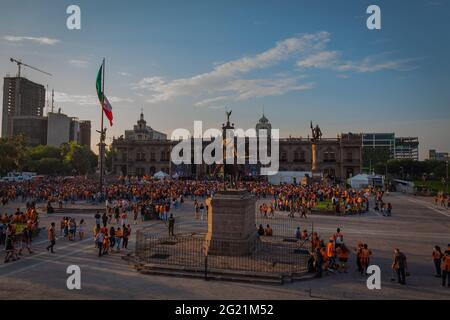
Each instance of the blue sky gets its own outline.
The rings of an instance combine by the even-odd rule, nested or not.
[[[153,128],[170,134],[177,127],[192,129],[194,120],[204,120],[204,127],[218,127],[224,120],[224,108],[233,109],[232,119],[239,128],[253,127],[264,109],[273,126],[281,129],[281,136],[306,136],[309,132],[309,121],[319,122],[326,137],[334,137],[341,132],[396,132],[397,136],[419,136],[421,158],[425,158],[429,148],[450,152],[450,59],[450,0],[380,1],[218,1],[73,1],[0,0],[0,75],[16,74],[16,66],[8,61],[11,56],[54,74],[49,77],[30,70],[23,71],[28,78],[55,89],[57,106],[69,115],[93,121],[93,131],[99,128],[99,107],[95,97],[95,77],[103,56],[107,61],[106,92],[113,106],[114,126],[108,130],[109,137],[120,135],[134,124],[142,107],[148,122]],[[82,29],[78,31],[66,29],[66,7],[72,4],[80,5],[82,17]],[[382,30],[366,29],[366,8],[373,3],[381,7]]]

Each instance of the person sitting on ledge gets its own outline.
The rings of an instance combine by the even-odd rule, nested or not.
[[[272,229],[268,224],[265,230],[265,235],[268,236],[273,236],[273,231]]]
[[[257,231],[259,236],[263,236],[265,235],[265,231],[263,226],[261,223],[258,229],[258,231]]]

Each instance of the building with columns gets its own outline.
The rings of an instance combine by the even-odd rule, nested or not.
[[[188,178],[200,178],[217,174],[217,166],[204,164],[198,165],[184,164],[176,166],[170,160],[171,150],[179,142],[167,140],[167,135],[148,127],[142,112],[140,118],[132,130],[125,130],[125,136],[113,139],[112,146],[114,152],[112,173],[118,175],[152,175],[159,171]],[[321,175],[343,179],[359,174],[362,169],[362,139],[360,134],[339,134],[336,138],[322,138],[315,142],[316,156],[316,169]],[[312,149],[313,142],[308,138],[279,138],[279,171],[312,171]],[[260,165],[240,164],[240,176],[258,176]],[[264,114],[255,126],[256,131],[264,129],[269,131],[273,127]],[[204,149],[210,142],[203,142]]]

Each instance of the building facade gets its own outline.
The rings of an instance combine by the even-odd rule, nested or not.
[[[448,152],[439,152],[433,149],[432,149],[430,150],[429,151],[429,160],[442,161],[449,161],[450,157]]]
[[[48,120],[47,141],[47,145],[56,147],[60,147],[62,143],[66,143],[70,141],[70,131],[72,119],[63,113],[62,114],[60,108],[57,113],[55,112],[48,112]]]
[[[24,135],[27,146],[34,147],[40,145],[46,145],[47,141],[47,135],[48,121],[46,117],[30,116],[14,116],[12,120],[12,136]]]
[[[217,174],[218,166],[202,164],[198,165],[188,164],[174,165],[170,159],[172,149],[179,141],[167,140],[166,136],[161,133],[154,135],[154,130],[147,126],[142,113],[140,119],[133,130],[127,130],[124,137],[114,138],[111,146],[114,151],[112,173],[116,175],[152,175],[160,170],[171,175],[177,175],[181,177],[199,178]],[[361,172],[362,164],[361,148],[362,144],[361,134],[342,134],[336,138],[322,139],[316,143],[317,156],[316,161],[318,168],[323,175],[333,177],[345,179]],[[310,139],[288,138],[279,140],[279,171],[312,171],[312,143]],[[259,175],[260,164],[254,165],[247,163],[241,166],[242,175],[249,176]],[[256,130],[271,129],[271,125],[268,119],[263,115],[256,125]],[[211,142],[202,141],[202,150]],[[191,137],[191,145],[194,146],[194,141]]]
[[[90,149],[91,143],[91,121],[87,120],[81,120],[79,126],[79,144],[81,145],[88,146]]]
[[[369,171],[378,163],[384,163],[391,159],[402,159],[419,160],[419,142],[418,137],[396,137],[394,133],[362,133],[363,161],[363,166],[364,170]]]
[[[11,137],[13,134],[13,117],[18,116],[44,117],[45,97],[45,86],[33,82],[23,77],[4,77],[3,96],[2,123],[2,137]]]

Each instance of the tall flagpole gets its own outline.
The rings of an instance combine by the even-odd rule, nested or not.
[[[105,99],[105,84],[104,86],[105,78],[105,58],[103,59],[102,74],[102,86],[101,117],[101,123],[100,144],[100,192],[102,195],[103,191],[103,180],[104,170],[103,166],[104,158],[104,149],[105,145],[104,144],[105,140],[104,123],[104,111],[103,111]]]

